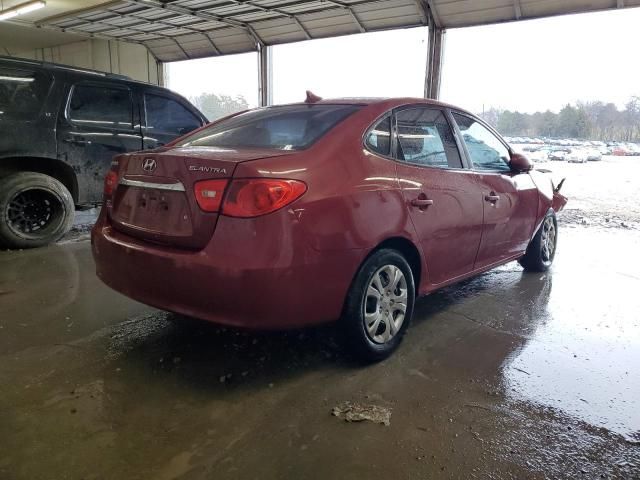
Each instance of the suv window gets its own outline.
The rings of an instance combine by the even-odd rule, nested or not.
[[[34,119],[40,111],[48,93],[51,83],[51,77],[43,73],[39,73],[24,70],[5,68],[0,68],[0,119],[23,120],[27,120]]]
[[[398,143],[397,150],[398,160],[417,165],[442,168],[462,168],[462,162],[452,130],[442,111],[430,108],[419,107],[402,110],[396,114]]]
[[[73,89],[71,100],[69,104],[68,116],[73,122],[95,124],[99,126],[119,128],[133,128],[133,108],[130,90],[124,88],[88,85],[76,85]]]
[[[178,102],[165,96],[145,93],[145,100],[146,122],[147,133],[152,133],[156,132],[177,135],[183,135],[194,130],[202,125],[201,120],[185,107]]]
[[[249,111],[232,117],[210,126],[182,140],[176,146],[248,147],[267,148],[286,150],[299,150],[307,148],[326,133],[331,128],[361,107],[352,105],[313,104],[311,105],[293,105],[263,108]]]
[[[378,122],[369,132],[365,141],[366,145],[372,152],[387,156],[390,155],[391,122],[391,117],[387,115],[387,117]]]
[[[508,148],[488,129],[480,123],[470,117],[456,113],[452,114],[460,130],[472,162],[475,169],[479,170],[500,171],[509,171],[510,154]]]

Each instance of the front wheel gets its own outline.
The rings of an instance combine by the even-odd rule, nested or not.
[[[526,271],[541,272],[547,271],[552,264],[555,257],[557,242],[557,220],[554,212],[550,211],[545,217],[538,231],[529,245],[524,256],[518,261]]]
[[[372,254],[361,267],[348,293],[342,320],[349,341],[348,346],[358,358],[367,362],[380,361],[389,356],[400,344],[412,317],[415,298],[415,288],[413,275],[410,266],[402,255],[395,250],[383,249]]]
[[[0,179],[0,245],[10,248],[29,248],[42,246],[54,242],[64,235],[72,226],[75,211],[72,197],[68,189],[59,181],[47,175],[34,172],[17,172]]]

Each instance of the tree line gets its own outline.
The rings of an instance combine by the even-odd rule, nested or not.
[[[247,100],[241,95],[234,97],[226,95],[218,95],[211,93],[203,93],[200,95],[190,98],[191,103],[197,107],[207,118],[210,122],[217,119],[239,111],[246,110],[249,108]]]
[[[531,114],[493,108],[480,115],[500,132],[508,136],[518,136],[583,139],[609,141],[640,142],[640,97],[633,96],[625,105],[624,110],[619,110],[615,104],[598,101],[586,102],[579,102],[574,105],[568,104],[557,113],[548,110]]]

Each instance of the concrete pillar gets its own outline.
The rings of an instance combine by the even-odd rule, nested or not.
[[[258,45],[258,53],[259,99],[260,106],[268,106],[273,104],[273,91],[272,87],[273,83],[272,54],[272,47],[262,45]]]
[[[443,61],[445,37],[445,29],[436,26],[432,18],[430,17],[428,33],[428,53],[425,80],[424,98],[438,99],[440,94],[441,74]]]

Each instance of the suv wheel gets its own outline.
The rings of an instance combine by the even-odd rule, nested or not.
[[[357,274],[348,294],[342,320],[349,342],[349,346],[360,359],[369,362],[379,361],[389,356],[399,345],[412,317],[415,297],[415,289],[412,271],[404,257],[395,250],[383,249],[371,255],[364,263]]]
[[[0,245],[10,248],[29,248],[42,246],[53,242],[57,240],[70,230],[73,222],[75,209],[72,197],[67,188],[59,181],[51,177],[40,173],[30,172],[19,172],[0,179]]]

